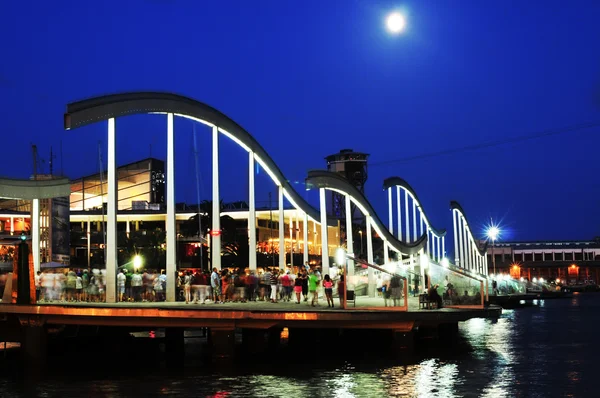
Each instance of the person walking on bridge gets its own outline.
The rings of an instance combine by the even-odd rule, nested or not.
[[[213,301],[215,304],[219,303],[220,291],[220,277],[217,271],[217,269],[215,266],[211,275],[211,284],[213,295]]]

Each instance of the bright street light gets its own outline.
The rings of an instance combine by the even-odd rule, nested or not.
[[[488,228],[486,233],[487,237],[493,241],[497,240],[500,234],[500,231],[498,227],[493,225]]]
[[[135,255],[133,259],[133,265],[135,269],[136,269],[140,268],[142,264],[142,260],[141,256],[137,255]]]
[[[401,13],[397,12],[393,12],[387,16],[386,21],[386,25],[389,32],[395,34],[399,34],[405,29],[406,23],[405,17]]]
[[[337,249],[335,255],[336,262],[338,265],[343,267],[345,265],[346,261],[346,253],[344,249],[340,247],[340,248]]]

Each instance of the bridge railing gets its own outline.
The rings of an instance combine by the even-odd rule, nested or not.
[[[397,273],[385,269],[384,267],[372,264],[360,259],[354,259],[355,264],[353,276],[346,272],[346,283],[344,283],[344,295],[343,308],[350,310],[365,310],[408,311],[408,284],[405,277]],[[374,291],[370,291],[368,280],[368,272],[371,268],[377,277],[381,279],[381,288],[377,287]]]
[[[452,268],[439,265],[437,263],[429,262],[428,281],[429,287],[433,287],[439,285],[437,289],[438,293],[442,298],[444,302],[444,306],[454,308],[483,308],[485,303],[487,281],[482,277],[471,274],[459,268]]]

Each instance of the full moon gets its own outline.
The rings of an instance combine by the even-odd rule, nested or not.
[[[406,23],[404,16],[397,12],[395,12],[390,14],[387,18],[386,22],[388,31],[395,34],[402,32],[404,30]]]

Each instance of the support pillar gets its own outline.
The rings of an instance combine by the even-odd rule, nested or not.
[[[452,210],[453,225],[453,229],[454,251],[454,264],[458,266],[463,264],[459,264],[459,250],[458,225],[457,227],[458,219],[458,213],[456,210]]]
[[[409,197],[408,191],[405,190],[405,202],[404,200],[405,208],[405,213],[406,221],[405,225],[406,233],[406,242],[409,243],[411,242],[410,225],[409,207],[408,205],[409,199],[408,201]]]
[[[183,368],[185,359],[185,351],[184,328],[169,327],[165,329],[165,342],[166,364],[169,369],[178,368]]]
[[[306,264],[309,260],[309,254],[308,235],[308,231],[309,225],[308,216],[305,212],[303,219],[303,263]]]
[[[329,274],[329,261],[328,240],[327,219],[325,189],[320,187],[319,191],[320,199],[320,210],[321,232],[322,254],[322,267],[321,271],[323,275]]]
[[[254,153],[250,151],[249,154],[249,206],[248,223],[249,245],[249,267],[251,271],[256,271],[257,267],[256,239],[256,223],[255,200],[255,176]]]
[[[29,377],[37,377],[42,376],[47,364],[47,332],[44,324],[42,320],[34,317],[27,317],[19,318],[21,326],[21,355],[22,367]]]
[[[221,261],[220,210],[219,174],[219,134],[217,126],[213,126],[212,149],[212,217],[211,236],[212,240],[211,247],[211,264],[212,268],[221,269]]]
[[[416,206],[416,202],[414,198],[412,198],[412,212],[413,232],[413,241],[417,241],[418,237],[417,232],[417,223]]]
[[[458,254],[459,260],[459,266],[463,268],[465,268],[464,259],[464,251],[463,246],[464,248],[463,239],[463,223],[461,215],[457,213],[458,225],[458,236],[459,256]]]
[[[372,216],[368,215],[365,217],[366,225],[367,252],[367,260],[369,264],[373,264],[374,260],[373,255],[373,245],[372,240],[371,221],[371,217]],[[369,266],[368,269],[368,293],[369,297],[375,297],[376,283],[374,275],[374,269]]]
[[[388,241],[384,241],[384,264],[388,264],[389,262],[389,246]]]
[[[107,217],[106,240],[106,287],[106,303],[116,303],[116,271],[118,263],[117,236],[117,208],[118,200],[116,164],[116,143],[115,120],[113,117],[108,120],[108,148],[107,165],[108,169],[107,192]]]
[[[259,354],[267,352],[267,347],[266,342],[265,331],[262,329],[252,329],[246,328],[242,330],[242,343],[244,351],[250,354]]]
[[[292,216],[290,216],[289,221],[289,229],[290,249],[290,268],[294,269],[293,268],[294,264],[293,258],[294,250],[294,237],[293,233],[294,227],[294,220]]]
[[[392,206],[393,202],[392,187],[388,188],[388,226],[389,232],[393,235],[394,232],[393,227],[393,213]]]
[[[278,200],[279,230],[279,269],[284,271],[286,263],[285,234],[284,226],[285,227],[284,209],[283,202],[283,186],[279,184],[278,189]]]
[[[414,350],[415,342],[415,336],[414,332],[410,331],[400,330],[392,330],[392,350],[397,353],[409,353]]]
[[[32,242],[32,254],[33,260],[34,272],[36,275],[40,268],[41,264],[40,260],[40,203],[39,199],[32,199],[32,215],[31,220]],[[11,227],[12,225],[12,219],[11,221]]]
[[[443,254],[440,247],[440,241],[443,239],[438,236],[436,240],[437,254],[437,262],[440,263],[442,258],[443,258]]]
[[[441,258],[446,257],[445,246],[445,237],[444,235],[441,239]]]
[[[210,328],[210,340],[212,352],[213,357],[220,359],[227,359],[233,357],[235,348],[235,330],[232,326],[231,328]]]
[[[90,217],[88,216],[86,233],[87,239],[87,268],[90,269],[91,267],[91,224]],[[34,259],[34,263],[35,265],[35,261]]]
[[[174,113],[167,113],[167,176],[166,180],[167,184],[167,207],[166,230],[166,301],[171,302],[176,302],[176,286],[175,282],[177,269],[176,264],[176,253],[177,249],[176,234],[175,184],[174,135]],[[126,223],[129,227],[129,222]]]
[[[397,198],[397,207],[398,227],[398,240],[402,242],[402,226],[401,205],[401,189],[398,185],[396,188]]]
[[[352,257],[354,256],[353,247],[353,234],[352,217],[347,215],[351,214],[351,201],[349,195],[345,195],[345,207],[346,221],[347,243],[347,251],[348,255]],[[349,259],[346,263],[347,265],[347,276],[353,276],[355,267],[354,260]],[[346,285],[348,282],[347,277],[346,279]]]
[[[10,218],[10,235],[14,235],[14,218],[12,215]]]

